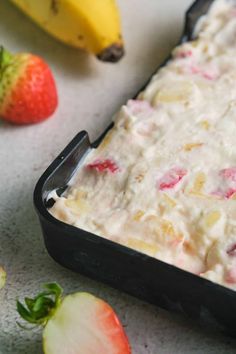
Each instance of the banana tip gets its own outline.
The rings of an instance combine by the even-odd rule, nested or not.
[[[118,44],[112,44],[112,45],[106,48],[100,53],[97,56],[98,59],[105,62],[110,62],[114,63],[117,62],[123,57],[124,53],[124,49],[122,45]]]

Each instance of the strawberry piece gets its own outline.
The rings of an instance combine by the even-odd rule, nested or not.
[[[236,243],[234,244],[227,250],[227,254],[230,256],[236,256]]]
[[[234,268],[230,269],[226,274],[225,277],[225,281],[230,284],[236,284],[236,268]]]
[[[218,189],[212,192],[211,191],[211,195],[221,198],[225,199],[229,199],[236,193],[236,189],[235,189],[230,188],[226,190]]]
[[[178,58],[184,59],[192,56],[193,54],[194,53],[190,50],[182,50],[184,51],[179,51],[176,56]]]
[[[121,324],[113,309],[104,301],[88,293],[82,292],[69,295],[62,299],[61,296],[61,288],[56,284],[46,284],[46,291],[40,294],[33,299],[25,298],[26,308],[18,300],[17,305],[18,311],[23,318],[31,323],[41,324],[45,327],[43,333],[43,348],[45,354],[131,354],[131,349],[127,337]]]
[[[217,75],[213,73],[207,72],[203,70],[197,66],[194,65],[190,67],[190,73],[194,74],[199,75],[208,80],[212,80],[211,81],[216,79],[217,77]]]
[[[130,353],[128,342],[120,323],[117,317],[111,307],[103,301],[87,293],[81,293],[68,296],[64,299],[54,315],[45,328],[43,336],[45,353],[56,354],[109,354],[126,354]]]
[[[53,114],[58,104],[58,99],[56,87],[52,72],[44,60],[37,56],[26,53],[21,53],[14,55],[8,53],[2,46],[0,49],[0,116],[4,119],[12,123],[19,124],[23,124],[36,123],[44,120]]]
[[[208,80],[215,80],[216,78],[216,76],[208,72],[202,72],[202,76]]]
[[[153,108],[148,101],[140,100],[129,100],[127,103],[127,107],[128,107],[131,113],[131,114],[138,115],[144,113],[148,115],[149,114],[153,112]]]
[[[96,160],[92,163],[87,165],[86,167],[89,169],[95,170],[98,172],[103,172],[107,171],[113,173],[117,172],[119,169],[119,168],[115,162],[110,159],[101,160],[99,159],[97,160]]]
[[[227,180],[229,180],[235,182],[236,182],[236,167],[230,167],[232,168],[227,168],[220,171],[220,176]]]
[[[236,192],[236,189],[232,188],[230,188],[225,192],[224,196],[226,199],[230,199]]]
[[[218,196],[222,198],[229,199],[236,193],[236,168],[234,167],[229,167],[231,168],[222,169],[219,173],[219,175],[223,180],[222,186],[212,193],[214,195]],[[225,185],[226,183],[226,187]]]
[[[229,199],[236,193],[236,189],[234,188],[229,188],[225,190],[219,189],[218,189],[212,192],[211,195],[218,196],[216,197],[222,198]]]
[[[191,66],[190,68],[190,72],[193,74],[201,74],[202,72],[200,68],[196,66]]]
[[[180,168],[172,168],[172,169],[165,173],[163,177],[162,176],[158,182],[158,188],[161,190],[171,189],[175,187],[182,179],[187,173],[187,170]]]

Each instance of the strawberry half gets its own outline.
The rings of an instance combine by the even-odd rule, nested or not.
[[[88,293],[82,292],[69,295],[61,299],[61,289],[57,284],[53,283],[44,285],[46,290],[33,299],[25,298],[26,307],[22,305],[18,300],[17,304],[17,308],[20,315],[26,320],[31,323],[44,325],[43,338],[44,354],[130,354],[131,350],[127,338],[120,322],[112,308],[104,301]]]
[[[27,53],[21,53],[13,55],[8,52],[2,47],[0,47],[0,116],[6,120],[16,124],[25,124],[36,123],[44,120],[53,114],[58,104],[58,99],[56,87],[52,72],[44,60],[37,56]]]

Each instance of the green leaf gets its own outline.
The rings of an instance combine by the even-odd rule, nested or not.
[[[62,287],[60,287],[60,285],[56,283],[47,283],[49,284],[45,284],[44,287],[50,291],[55,295],[55,303],[56,307],[60,304],[63,291]]]
[[[34,324],[36,323],[34,319],[32,317],[30,312],[17,300],[17,310],[21,317],[28,322]]]
[[[51,313],[55,308],[55,303],[52,299],[45,297],[39,297],[35,302],[34,306],[32,310],[32,316],[37,320],[41,320],[43,321],[50,317]]]
[[[55,294],[56,298],[60,297],[62,295],[63,289],[58,285],[60,284],[54,283],[48,283],[44,285],[44,288],[50,291],[54,294]]]
[[[41,296],[36,299],[32,308],[32,312],[36,313],[41,312],[44,308],[49,310],[51,308],[55,307],[55,302],[50,298]]]
[[[55,311],[59,304],[61,303],[62,289],[57,283],[49,283],[44,285],[45,291],[38,294],[35,298],[31,298],[27,297],[25,299],[25,305],[27,306],[22,305],[18,300],[17,302],[17,310],[21,317],[26,321],[32,324],[38,324],[45,325]]]
[[[25,303],[27,307],[29,310],[30,312],[32,310],[34,303],[34,299],[33,299],[26,297],[25,299]]]

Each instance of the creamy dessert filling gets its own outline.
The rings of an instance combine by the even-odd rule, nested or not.
[[[236,81],[236,1],[215,0],[207,15],[201,18],[196,27],[196,39],[178,46],[173,52],[172,59],[162,68],[154,76],[147,87],[136,100],[129,100],[116,116],[114,128],[110,130],[98,148],[92,150],[85,159],[83,165],[73,178],[68,189],[61,197],[56,196],[55,204],[49,211],[55,218],[146,254],[236,290]]]

